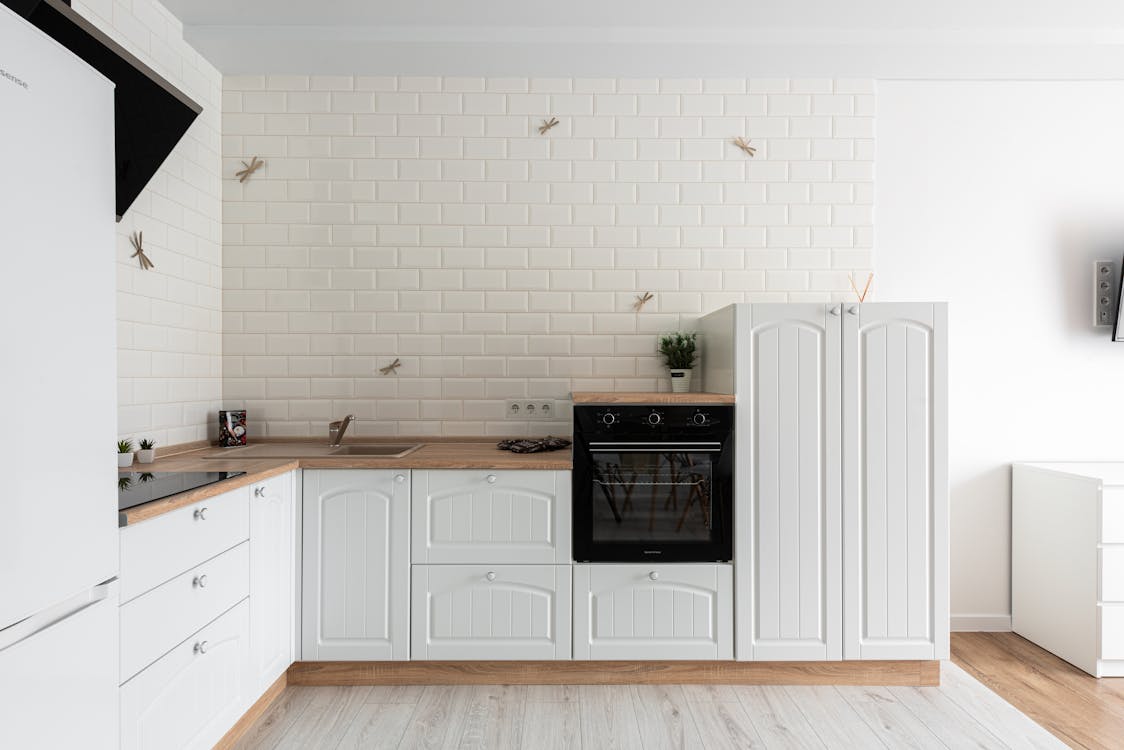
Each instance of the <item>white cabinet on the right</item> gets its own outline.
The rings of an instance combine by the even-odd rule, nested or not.
[[[879,303],[843,306],[843,393],[844,657],[859,659],[949,659],[948,592],[947,386],[947,305],[936,303]]]
[[[705,390],[737,395],[737,439],[735,545],[736,657],[741,660],[931,659],[948,658],[947,485],[947,349],[946,306],[942,303],[790,304],[735,304],[704,317],[698,325],[706,343],[703,373]]]

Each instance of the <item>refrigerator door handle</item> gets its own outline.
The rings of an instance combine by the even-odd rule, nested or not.
[[[62,621],[77,614],[107,598],[114,578],[96,586],[73,597],[16,623],[0,631],[0,653]]]

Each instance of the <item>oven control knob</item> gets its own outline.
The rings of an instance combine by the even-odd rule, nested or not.
[[[610,426],[616,423],[618,419],[618,416],[610,412],[606,412],[600,416],[600,420],[602,424],[606,426]]]
[[[696,412],[691,419],[692,424],[696,426],[706,426],[711,422],[708,414],[701,412]]]
[[[647,417],[647,423],[652,426],[657,426],[663,422],[663,414],[657,411],[652,411]]]

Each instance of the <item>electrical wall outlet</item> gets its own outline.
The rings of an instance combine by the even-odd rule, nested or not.
[[[1094,282],[1094,325],[1100,327],[1113,325],[1115,321],[1120,284],[1117,265],[1116,261],[1104,260],[1095,261]]]
[[[555,418],[555,401],[548,399],[508,399],[505,403],[505,418],[517,420],[549,420]]]

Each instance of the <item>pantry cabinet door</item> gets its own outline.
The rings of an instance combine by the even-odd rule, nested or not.
[[[304,470],[303,522],[302,660],[399,660],[408,658],[409,587],[409,471],[386,470]]]
[[[841,306],[821,304],[753,304],[739,334],[744,360],[738,364],[739,392],[749,395],[738,403],[740,423],[749,429],[740,429],[737,564],[738,641],[737,658],[744,660],[833,660],[842,658],[842,605],[840,447]]]
[[[296,554],[295,514],[293,492],[294,474],[287,473],[253,484],[250,503],[250,580],[251,686],[260,693],[270,686],[292,664],[296,606],[295,596]]]
[[[844,652],[847,659],[948,659],[947,456],[947,310],[941,303],[845,304],[843,352],[844,372],[844,601]]]

